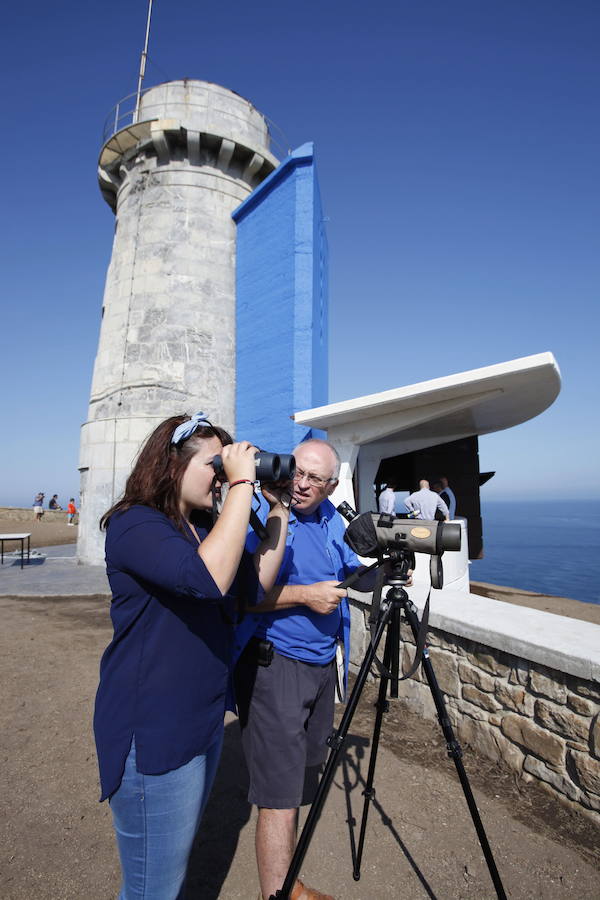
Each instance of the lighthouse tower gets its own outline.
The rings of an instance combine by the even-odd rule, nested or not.
[[[99,343],[94,369],[87,422],[82,427],[80,452],[81,504],[78,550],[80,562],[102,564],[104,538],[97,525],[101,516],[121,494],[141,443],[160,421],[170,415],[202,409],[222,426],[235,431],[235,323],[235,269],[236,227],[231,214],[276,167],[265,119],[249,102],[228,89],[206,82],[185,80],[165,83],[146,91],[134,113],[127,114],[119,104],[100,155],[99,178],[103,196],[115,212],[115,235],[104,295]]]

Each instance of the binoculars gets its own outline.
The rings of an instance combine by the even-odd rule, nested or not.
[[[287,482],[292,480],[295,474],[296,468],[295,457],[290,454],[277,454],[258,450],[255,455],[256,473],[256,480],[262,482]],[[212,466],[218,478],[223,481],[228,481],[223,467],[221,455],[216,455],[212,461]]]

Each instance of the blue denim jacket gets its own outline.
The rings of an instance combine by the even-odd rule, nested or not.
[[[360,566],[357,556],[344,541],[345,526],[342,518],[329,500],[325,499],[317,508],[321,526],[326,531],[326,547],[338,579],[342,581]],[[234,666],[247,643],[253,635],[263,614],[248,612],[236,629],[233,647],[233,664]],[[343,639],[345,651],[345,678],[347,679],[350,644],[350,613],[348,601],[345,597],[340,603],[341,623],[338,635]],[[285,550],[280,573],[284,575],[289,564],[296,531],[299,524],[298,520],[292,512],[290,516]],[[261,497],[261,506],[257,513],[263,522],[268,512],[268,504]],[[247,549],[253,552],[257,544],[256,535],[250,534],[247,541]]]

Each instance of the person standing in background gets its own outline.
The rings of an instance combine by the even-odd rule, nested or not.
[[[440,494],[441,499],[445,502],[449,510],[449,519],[454,520],[456,516],[456,498],[454,493],[449,486],[447,477],[445,476],[440,477],[440,482],[442,486],[442,490]]]
[[[431,490],[440,495],[442,491],[442,485],[440,481],[436,481],[431,483]],[[434,517],[436,521],[445,521],[445,517],[442,511],[438,508],[435,512]]]
[[[39,492],[35,497],[33,502],[33,506],[34,516],[36,521],[41,521],[44,513],[43,507],[43,503],[45,494],[43,492]]]
[[[77,512],[75,503],[74,498],[70,498],[67,508],[67,524],[70,526],[74,525],[74,518]]]
[[[395,484],[388,483],[385,488],[380,494],[378,500],[378,511],[381,513],[385,513],[393,515],[395,514]]]
[[[448,521],[449,515],[449,510],[445,502],[431,489],[427,480],[423,479],[419,483],[419,491],[410,494],[404,501],[405,505],[410,512],[415,512],[418,518],[432,521],[435,517],[436,510],[441,510],[445,520]]]

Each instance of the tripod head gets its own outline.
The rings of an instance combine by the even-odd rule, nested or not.
[[[384,582],[390,586],[403,588],[410,583],[411,579],[408,572],[414,570],[415,564],[414,552],[402,550],[392,550],[388,558],[391,562],[391,571]],[[385,562],[387,558],[383,558],[382,562]]]

